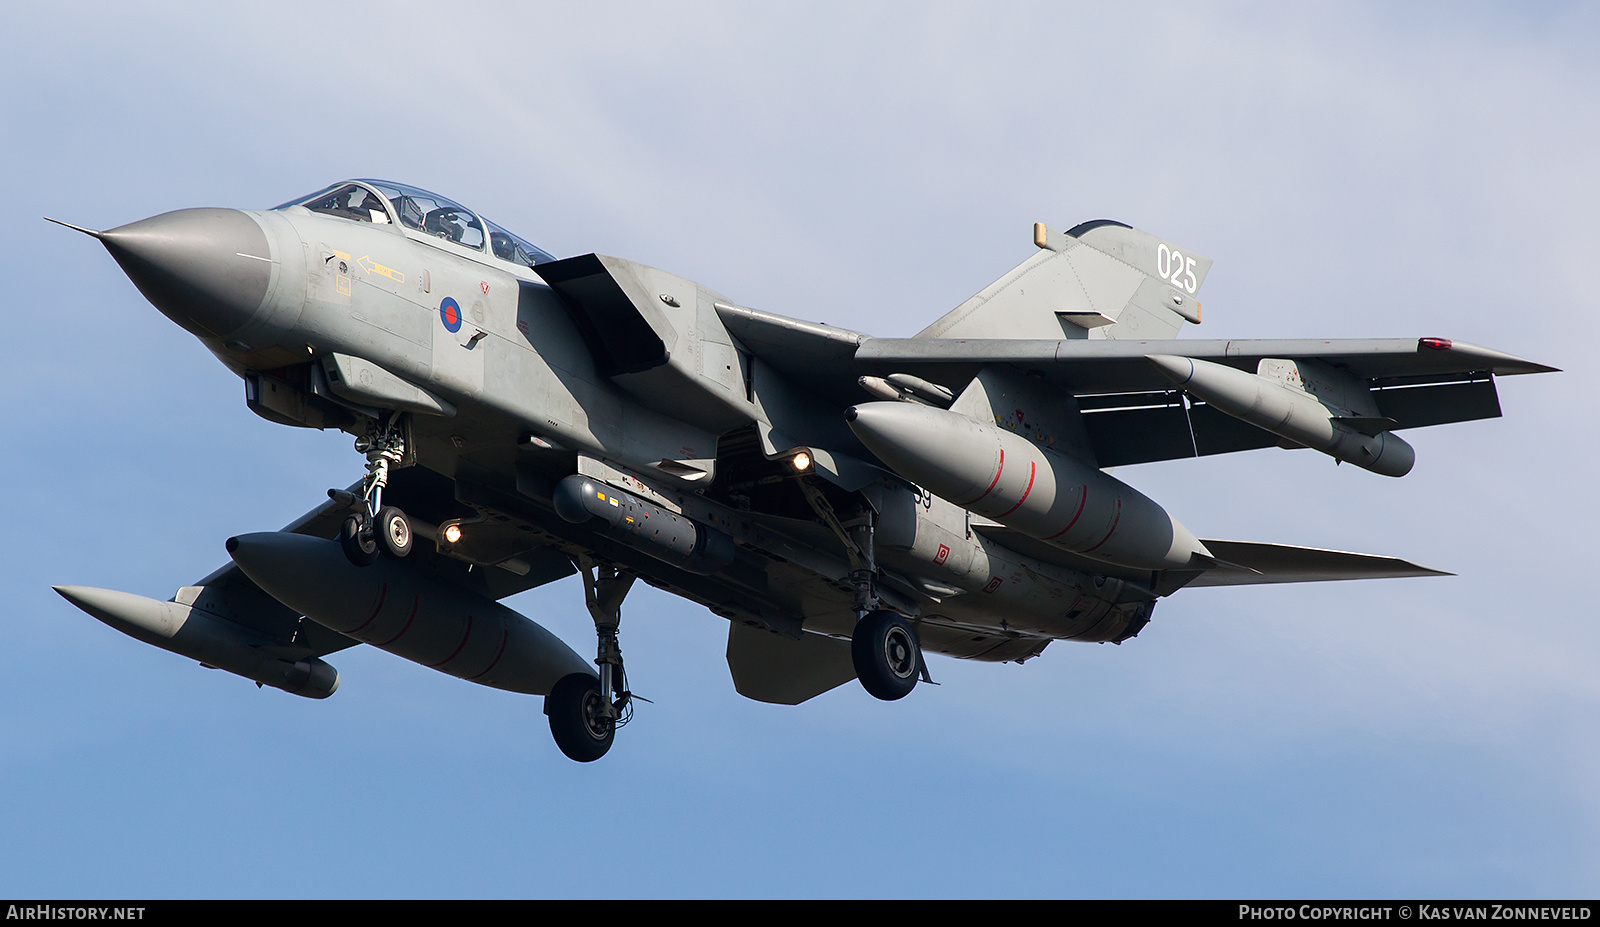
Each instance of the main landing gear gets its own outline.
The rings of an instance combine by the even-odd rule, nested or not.
[[[598,641],[596,663],[599,669],[598,678],[587,673],[574,673],[559,679],[545,699],[544,710],[557,745],[566,756],[578,762],[591,762],[600,758],[610,749],[616,730],[631,718],[633,694],[628,690],[618,637],[621,604],[636,577],[608,565],[597,565],[581,557],[579,565],[584,581],[586,604],[595,623]]]
[[[389,470],[401,462],[405,453],[404,434],[397,415],[386,424],[373,426],[367,434],[355,439],[356,450],[365,454],[368,461],[360,508],[343,522],[339,536],[341,546],[348,559],[357,566],[367,566],[374,562],[381,552],[397,558],[404,558],[410,553],[415,538],[412,527],[404,512],[396,506],[382,506],[383,489],[387,485]]]
[[[843,545],[850,563],[850,582],[854,590],[853,607],[857,617],[851,640],[852,663],[857,676],[868,693],[881,700],[897,700],[909,694],[920,678],[931,682],[922,658],[919,641],[911,623],[899,615],[882,609],[877,583],[878,573],[875,557],[875,512],[865,504],[849,521],[842,521],[825,495],[802,479],[799,486],[808,503],[821,521],[832,529]]]
[[[893,612],[881,609],[876,580],[877,574],[874,551],[874,535],[872,513],[867,512],[847,526],[852,563],[851,581],[855,589],[855,607],[858,617],[851,638],[852,662],[858,679],[869,694],[881,700],[897,700],[911,693],[920,678],[927,678],[918,638],[912,624],[905,618]]]

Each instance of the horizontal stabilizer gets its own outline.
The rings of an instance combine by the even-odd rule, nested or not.
[[[1222,563],[1188,583],[1186,587],[1246,585],[1454,575],[1397,558],[1279,544],[1205,539],[1203,543]]]

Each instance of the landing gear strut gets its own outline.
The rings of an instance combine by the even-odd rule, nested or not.
[[[922,658],[919,641],[910,621],[882,608],[877,584],[878,574],[875,557],[875,512],[866,506],[848,522],[841,521],[823,493],[802,480],[800,487],[813,511],[832,529],[844,545],[851,567],[849,578],[854,591],[853,604],[857,617],[851,640],[852,663],[858,678],[868,693],[881,700],[897,700],[909,694],[920,678],[931,682]]]
[[[582,557],[579,567],[584,580],[586,604],[595,623],[598,641],[596,663],[599,670],[598,679],[586,673],[574,673],[560,679],[546,698],[545,709],[556,744],[566,756],[578,762],[591,762],[600,758],[610,749],[616,729],[630,720],[633,695],[628,690],[618,637],[621,604],[636,577],[608,565],[596,565]]]
[[[367,566],[375,561],[380,552],[402,559],[410,553],[414,537],[409,521],[400,508],[382,505],[383,488],[387,485],[390,468],[403,460],[406,448],[403,431],[397,414],[386,424],[374,424],[366,434],[356,439],[356,450],[366,455],[368,463],[359,510],[347,518],[341,527],[339,539],[347,558],[356,566]]]
[[[851,580],[855,590],[854,602],[857,618],[851,641],[852,662],[859,680],[868,693],[881,700],[896,700],[908,695],[926,673],[917,636],[910,622],[898,614],[882,609],[878,593],[874,543],[874,519],[869,509],[848,526],[848,539],[853,550]]]

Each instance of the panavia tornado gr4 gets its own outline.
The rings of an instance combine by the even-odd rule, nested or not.
[[[86,586],[55,587],[74,605],[136,639],[289,693],[323,699],[339,685],[327,655],[362,642],[477,684],[541,696],[557,746],[575,761],[599,759],[633,706],[618,638],[622,601],[636,579],[700,603],[730,621],[726,658],[737,690],[751,699],[795,705],[855,678],[877,699],[901,699],[930,674],[924,654],[1022,663],[1056,640],[1122,643],[1143,630],[1158,599],[1188,587],[1436,575],[1398,558],[1201,537],[1106,468],[1274,446],[1309,448],[1385,476],[1405,475],[1415,455],[1398,430],[1500,415],[1495,377],[1554,369],[1450,339],[1175,341],[1182,325],[1197,323],[1209,259],[1115,221],[1089,221],[1064,232],[1035,225],[1032,253],[1010,272],[911,338],[884,338],[759,311],[684,278],[612,256],[556,258],[458,203],[405,184],[357,179],[268,210],[184,209],[92,234],[145,296],[242,379],[247,408],[272,422],[353,434],[366,475],[281,530],[228,538],[229,562],[163,601]],[[598,639],[592,661],[498,599],[579,572]]]

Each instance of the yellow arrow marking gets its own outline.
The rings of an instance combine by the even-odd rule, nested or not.
[[[399,283],[405,283],[405,277],[403,273],[381,264],[372,261],[369,256],[365,255],[356,262],[370,275],[374,273],[388,277]]]

